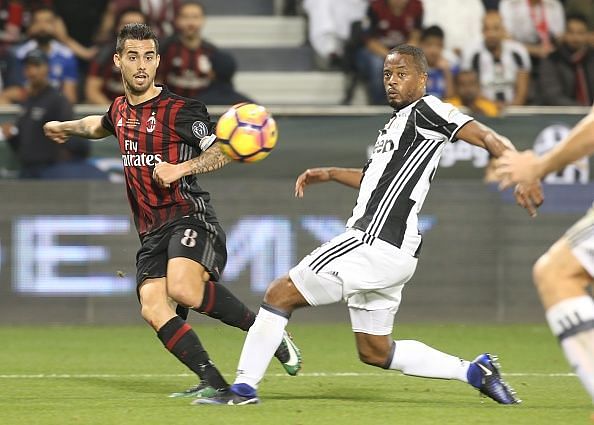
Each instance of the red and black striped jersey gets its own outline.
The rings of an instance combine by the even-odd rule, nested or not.
[[[214,126],[204,104],[198,100],[184,98],[169,91],[166,86],[160,86],[162,89],[159,95],[138,105],[130,105],[124,96],[117,97],[101,120],[103,127],[112,133],[118,140],[122,157],[128,197],[137,229],[140,235],[147,234],[180,217],[194,214],[207,223],[216,223],[217,219],[210,203],[210,195],[198,185],[196,176],[187,176],[174,183],[168,188],[162,188],[151,178],[155,164],[163,161],[174,164],[184,162],[195,157],[208,148],[217,138],[213,135]]]
[[[183,45],[177,36],[174,35],[163,43],[160,52],[160,63],[158,71],[158,80],[170,87],[172,91],[186,97],[193,98],[197,98],[202,91],[207,88],[213,79],[212,64],[211,59],[217,48],[204,40],[197,49],[191,49]]]

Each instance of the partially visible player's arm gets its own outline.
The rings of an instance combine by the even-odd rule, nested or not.
[[[509,139],[497,133],[492,129],[477,121],[471,121],[461,127],[456,136],[456,137],[469,143],[486,149],[493,157],[498,158],[507,150],[516,150],[515,148]]]
[[[516,150],[510,140],[484,125],[476,121],[471,121],[464,125],[457,133],[456,137],[474,145],[482,147],[490,152],[493,157],[498,158],[502,156],[506,151],[515,152]],[[536,181],[519,184],[515,187],[514,194],[517,204],[526,209],[532,218],[536,216],[536,210],[542,203],[544,199],[540,182]]]
[[[172,164],[165,162],[158,163],[153,170],[153,178],[161,187],[168,187],[174,182],[187,175],[200,174],[214,171],[221,168],[232,161],[232,160],[221,151],[219,143],[214,143],[205,151],[198,156],[187,161],[177,164]]]
[[[315,183],[330,181],[335,181],[353,188],[359,189],[363,173],[361,169],[347,168],[329,167],[325,167],[321,168],[315,168],[307,170],[297,177],[295,188],[295,196],[299,198],[303,198],[305,186]]]
[[[514,152],[512,156],[506,153],[498,162],[497,171],[502,181],[502,187],[508,187],[516,183],[525,183],[539,180],[551,172],[559,170],[571,163],[583,157],[594,153],[594,107],[589,114],[580,121],[571,131],[565,139],[545,154],[537,157],[531,150],[519,153]]]
[[[70,136],[78,136],[90,139],[100,139],[108,136],[111,134],[102,124],[102,115],[92,115],[78,120],[66,121],[50,121],[45,124],[43,128],[46,136],[58,143],[63,143],[67,141]]]

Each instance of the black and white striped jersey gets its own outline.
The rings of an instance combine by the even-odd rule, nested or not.
[[[357,202],[347,223],[347,228],[354,228],[364,232],[363,242],[370,244],[379,239],[391,244],[416,257],[419,255],[422,239],[417,227],[417,216],[422,206],[437,168],[444,144],[449,141],[455,141],[455,135],[460,128],[472,119],[453,106],[433,96],[425,96],[410,105],[394,113],[388,123],[380,131],[371,156],[363,171],[363,176]]]

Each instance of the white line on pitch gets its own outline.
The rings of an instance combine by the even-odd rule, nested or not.
[[[192,377],[196,375],[186,373],[181,374],[0,374],[0,379],[78,379],[93,378],[104,379],[127,378],[161,378]],[[300,373],[298,377],[374,377],[387,376],[386,373],[337,372],[310,372],[308,373]],[[546,378],[567,377],[575,377],[575,373],[503,373],[504,376],[519,377],[542,377]],[[269,377],[287,377],[287,374],[278,373],[273,374],[268,374]]]

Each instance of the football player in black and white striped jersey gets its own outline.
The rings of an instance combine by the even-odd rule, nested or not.
[[[417,217],[435,173],[444,144],[459,138],[486,149],[496,158],[513,147],[508,140],[449,105],[432,96],[426,96],[427,62],[421,50],[408,44],[392,49],[385,60],[383,78],[389,104],[394,108],[394,113],[379,134],[370,160],[363,169],[324,168],[308,170],[297,178],[295,195],[302,198],[304,189],[309,184],[332,180],[359,189],[359,196],[345,232],[313,251],[285,276],[276,280],[269,286],[255,323],[249,330],[239,362],[237,378],[229,391],[211,398],[195,400],[197,404],[222,404],[241,405],[259,403],[256,390],[281,339],[291,313],[297,308],[335,303],[343,300],[347,303],[360,359],[367,364],[416,376],[459,380],[467,383],[501,404],[513,404],[519,402],[515,394],[501,378],[495,356],[487,353],[481,354],[472,362],[441,352],[417,341],[391,339],[393,321],[399,306],[404,285],[414,274],[421,245],[421,237],[417,228]],[[516,188],[517,201],[533,215],[542,198],[539,183]]]

